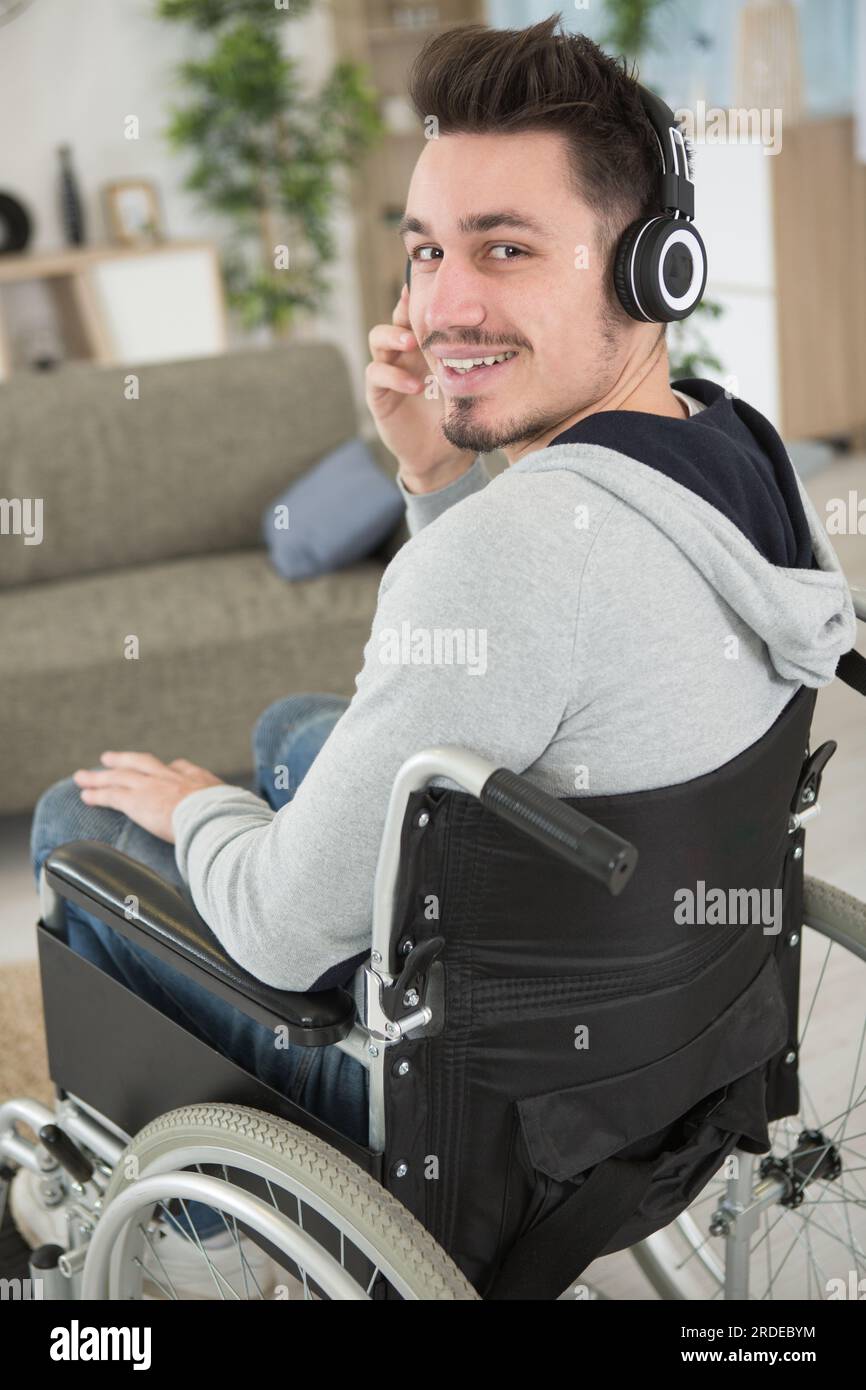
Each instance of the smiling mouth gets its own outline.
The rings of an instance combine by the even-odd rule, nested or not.
[[[440,358],[443,381],[446,385],[465,389],[483,381],[489,381],[506,371],[509,365],[518,355],[516,351],[509,350],[504,353],[468,358]]]

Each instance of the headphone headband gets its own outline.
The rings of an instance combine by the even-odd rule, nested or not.
[[[674,113],[663,100],[640,84],[635,83],[646,115],[652,125],[658,142],[662,165],[661,202],[664,212],[678,216],[682,216],[691,221],[694,217],[694,185],[688,171],[688,162],[683,136],[676,124]]]
[[[685,141],[671,109],[656,94],[636,83],[643,109],[655,133],[661,159],[659,190],[661,213],[638,219],[623,231],[613,263],[613,282],[619,301],[629,316],[639,321],[664,323],[682,320],[695,310],[703,295],[707,273],[706,249],[694,223],[694,184],[689,172]]]

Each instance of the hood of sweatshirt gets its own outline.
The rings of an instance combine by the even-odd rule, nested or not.
[[[638,411],[597,412],[564,431],[546,447],[523,457],[509,468],[509,474],[565,469],[585,477],[642,514],[667,535],[730,606],[766,643],[774,667],[783,678],[817,688],[832,681],[839,657],[855,645],[856,618],[849,588],[825,531],[773,426],[756,410],[707,379],[685,379],[671,384],[707,408],[686,419],[666,418]]]

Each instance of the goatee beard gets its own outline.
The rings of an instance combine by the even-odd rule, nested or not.
[[[539,412],[489,425],[472,420],[472,408],[475,403],[476,397],[452,397],[455,410],[441,423],[444,437],[456,448],[480,454],[487,454],[509,446],[530,442],[556,429],[559,419]]]

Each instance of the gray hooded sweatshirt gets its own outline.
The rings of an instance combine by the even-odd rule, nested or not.
[[[560,797],[623,793],[676,784],[712,771],[750,746],[770,727],[801,684],[818,688],[832,680],[839,656],[854,646],[856,623],[851,597],[826,533],[783,451],[774,457],[793,510],[800,495],[800,564],[773,564],[759,535],[768,507],[790,533],[788,517],[766,478],[731,510],[727,502],[751,467],[766,464],[766,450],[755,441],[757,413],[744,406],[750,426],[714,395],[689,396],[691,418],[678,421],[627,412],[604,412],[587,430],[618,429],[625,415],[633,438],[664,442],[659,453],[630,442],[630,453],[594,442],[558,442],[527,455],[491,481],[480,458],[458,482],[427,496],[405,495],[411,536],[382,575],[376,612],[352,699],[290,803],[276,812],[249,790],[225,784],[192,792],[173,811],[177,865],[199,912],[238,964],[273,987],[301,991],[349,981],[370,949],[374,874],[391,786],[404,759],[431,744],[461,744]],[[673,453],[711,481],[727,478],[716,505],[665,470]]]

